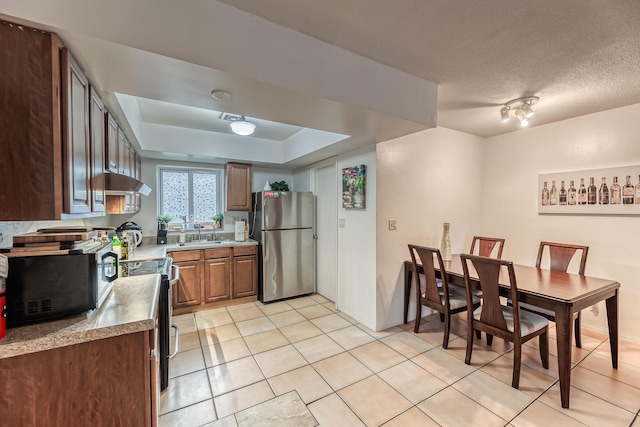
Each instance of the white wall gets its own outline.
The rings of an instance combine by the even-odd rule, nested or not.
[[[339,202],[338,217],[345,219],[345,228],[338,228],[338,308],[371,329],[376,330],[376,223],[377,189],[377,169],[376,154],[374,148],[367,148],[342,155],[338,157],[339,189],[338,194],[342,195],[342,181],[341,172],[343,168],[359,165],[366,164],[366,206],[364,210],[343,208],[341,200]]]
[[[640,220],[637,216],[623,216],[537,215],[538,182],[538,173],[558,172],[635,165],[640,165],[640,145],[637,138],[640,133],[640,108],[639,104],[501,135],[486,139],[483,192],[484,210],[483,232],[506,238],[503,257],[523,264],[534,265],[540,240],[547,240],[588,245],[590,249],[587,261],[586,275],[614,279],[621,283],[620,296],[620,336],[636,341],[640,340],[640,311],[636,308],[640,299],[640,263],[638,259],[640,244],[637,231]],[[599,314],[595,315],[591,310],[582,310],[584,327],[606,330],[606,319],[604,303],[598,303]]]
[[[448,221],[451,225],[452,253],[458,253],[469,248],[472,236],[482,231],[483,157],[484,138],[439,127],[377,144],[377,219],[376,223],[377,237],[376,277],[377,301],[377,330],[384,329],[402,323],[403,311],[403,262],[409,258],[408,244],[412,243],[439,248],[442,234],[442,224]],[[415,298],[412,292],[409,319],[415,318]],[[388,231],[388,219],[397,219],[397,231]]]
[[[252,192],[258,192],[262,191],[267,181],[272,182],[287,181],[291,191],[296,191],[293,185],[294,178],[292,172],[288,170],[264,168],[257,166],[252,166]]]

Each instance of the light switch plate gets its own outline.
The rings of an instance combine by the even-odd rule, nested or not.
[[[395,219],[389,219],[388,222],[388,229],[392,231],[395,230],[397,230],[397,220]]]
[[[345,228],[345,219],[343,218],[339,218],[338,222],[339,228]]]

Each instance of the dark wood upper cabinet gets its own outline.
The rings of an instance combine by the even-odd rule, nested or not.
[[[67,49],[63,48],[61,54],[62,111],[64,119],[62,127],[64,176],[64,196],[65,212],[72,214],[85,213],[91,212],[91,167],[89,127],[89,82],[78,64]]]
[[[0,22],[0,157],[2,164],[0,171],[2,186],[0,193],[0,221],[41,220],[59,219],[63,211],[62,146],[60,126],[59,96],[60,92],[60,66],[59,41],[56,35]]]
[[[105,155],[105,149],[106,145],[105,138],[105,127],[104,123],[105,111],[104,105],[93,87],[91,87],[90,110],[91,159],[91,178],[92,200],[92,212],[101,212],[105,211],[105,179],[104,175]]]
[[[15,24],[0,22],[0,157],[3,161],[0,170],[0,179],[3,189],[0,193],[0,221],[62,220],[106,214],[105,170],[135,175],[137,167],[135,151],[126,141],[124,134],[106,110],[96,91],[92,89],[80,66],[67,49],[62,47],[57,35]],[[118,144],[125,147],[119,150]]]
[[[118,125],[114,117],[107,111],[105,117],[105,133],[106,131],[105,140],[106,144],[105,153],[106,154],[105,165],[106,171],[116,173],[118,172],[118,159],[119,155],[118,150],[118,132],[119,130]]]
[[[226,211],[251,211],[251,186],[252,166],[249,164],[236,163],[228,162],[225,166],[227,189],[227,200]]]
[[[128,154],[129,156],[128,144],[126,141],[126,137],[124,133],[121,129],[118,129],[118,140],[117,144],[118,148],[118,168],[117,172],[121,174],[125,174],[125,170],[128,169]]]

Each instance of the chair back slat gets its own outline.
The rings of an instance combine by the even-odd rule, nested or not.
[[[499,281],[500,277],[501,263],[486,262],[483,258],[474,257],[470,259],[477,274],[483,297],[482,300],[482,311],[480,319],[481,322],[503,330],[507,330],[507,324],[501,309],[499,290]]]
[[[438,261],[440,271],[444,272],[444,266],[438,249],[414,245],[409,245],[412,260],[417,292],[416,297],[426,299],[435,304],[442,305],[437,278],[435,272],[435,262]],[[421,294],[418,263],[422,265],[424,273],[425,285],[423,297]],[[446,274],[442,274],[441,283],[446,296],[448,296],[448,288]]]
[[[491,257],[494,251],[494,249],[497,245],[497,252],[495,258],[501,259],[503,249],[504,245],[505,239],[501,238],[484,237],[478,236],[474,236],[471,243],[470,254],[474,254],[475,247],[478,246],[478,256]]]
[[[536,262],[536,267],[539,268],[541,264],[543,255],[544,249],[548,247],[549,257],[549,269],[566,272],[573,258],[577,251],[581,251],[581,256],[578,274],[583,275],[585,270],[588,251],[588,246],[549,242],[542,241],[540,245]]]

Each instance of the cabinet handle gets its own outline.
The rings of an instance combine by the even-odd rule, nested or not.
[[[177,325],[175,324],[171,324],[171,327],[175,329],[174,340],[174,344],[175,348],[173,353],[166,358],[172,359],[177,353],[179,349],[179,329]]]

